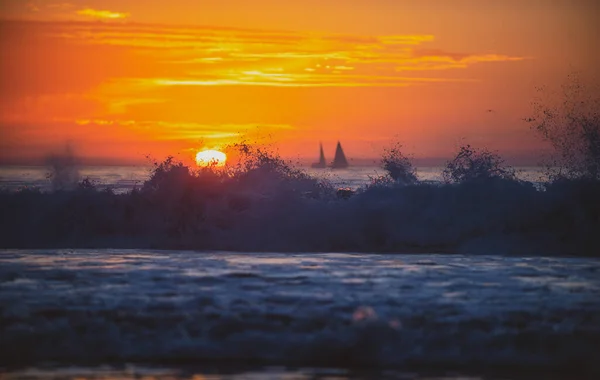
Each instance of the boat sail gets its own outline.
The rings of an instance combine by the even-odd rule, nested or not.
[[[310,166],[313,168],[326,168],[326,162],[323,149],[322,142],[320,145],[320,157],[319,162],[314,163]]]
[[[338,140],[336,151],[333,163],[332,162],[331,168],[336,169],[341,169],[346,168],[348,167],[348,163],[340,143]]]

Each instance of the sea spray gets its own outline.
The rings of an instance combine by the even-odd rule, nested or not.
[[[600,250],[600,205],[597,201],[600,188],[598,181],[587,180],[547,183],[541,191],[530,183],[506,178],[493,178],[449,184],[418,183],[399,186],[396,181],[387,185],[368,186],[343,196],[326,181],[312,178],[269,152],[244,145],[244,158],[238,165],[226,169],[208,168],[193,170],[171,159],[158,164],[149,180],[140,188],[125,194],[114,194],[110,191],[98,191],[90,183],[70,191],[41,192],[32,190],[0,193],[0,245],[7,248],[34,247],[136,247],[213,249],[247,251],[322,251],[397,252],[431,251],[481,253],[527,253],[597,255]]]
[[[79,160],[75,154],[73,145],[70,143],[66,143],[63,153],[49,155],[46,159],[46,163],[50,168],[50,172],[46,175],[50,182],[53,190],[72,190],[78,186],[80,181],[79,166]]]

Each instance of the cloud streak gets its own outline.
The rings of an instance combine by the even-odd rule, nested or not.
[[[488,62],[515,62],[526,58],[497,53],[454,53],[426,47],[435,43],[435,36],[425,34],[368,36],[262,30],[216,27],[186,27],[124,23],[55,22],[34,24],[32,30],[52,42],[70,46],[96,48],[106,51],[107,60],[123,51],[143,63],[143,72],[119,73],[106,73],[108,79],[144,81],[147,85],[164,86],[182,85],[191,86],[222,86],[243,85],[285,87],[369,87],[407,86],[415,83],[457,81],[438,74],[440,70],[464,69],[476,64]],[[106,19],[125,18],[126,14],[101,10],[85,9],[76,12],[90,17]]]
[[[100,19],[123,19],[128,17],[130,15],[127,13],[115,12],[107,10],[99,10],[90,8],[86,8],[74,12],[78,15]]]
[[[166,141],[173,140],[185,140],[189,141],[206,140],[210,140],[212,144],[228,143],[230,140],[239,138],[249,131],[259,128],[264,131],[291,130],[295,128],[287,124],[245,123],[208,124],[188,122],[174,122],[143,120],[97,119],[79,119],[75,121],[75,125],[93,127],[98,129],[117,126],[120,127],[126,127],[132,131],[137,132],[151,136],[152,140]]]

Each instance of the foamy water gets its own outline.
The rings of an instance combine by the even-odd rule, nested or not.
[[[366,378],[426,378],[431,370],[439,378],[462,378],[456,374],[474,374],[472,378],[489,378],[485,373],[500,371],[511,379],[528,370],[540,379],[563,373],[564,378],[579,378],[600,374],[600,260],[579,258],[440,255],[385,255],[340,253],[318,254],[288,254],[127,250],[2,250],[0,256],[0,365],[14,377],[24,376],[61,378],[133,378],[137,376],[220,379],[225,378],[328,378],[343,379]],[[53,370],[44,369],[53,361]]]

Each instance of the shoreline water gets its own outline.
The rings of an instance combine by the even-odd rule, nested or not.
[[[144,363],[134,363],[69,366],[51,365],[9,369],[0,373],[5,380],[21,380],[25,379],[48,380],[105,380],[109,379],[130,380],[137,380],[141,378],[145,380],[275,380],[281,379],[290,380],[430,380],[523,380],[537,379],[558,380],[580,380],[595,379],[595,374],[587,374],[572,368],[556,369],[523,367],[507,368],[483,368],[457,369],[450,366],[443,368],[412,366],[385,369],[353,367],[322,367],[266,365],[233,364],[229,361],[220,365],[206,365],[174,363],[170,365],[155,365]]]
[[[258,378],[269,375],[269,368],[280,368],[271,377],[320,378],[304,368],[338,368],[338,378],[359,379],[390,371],[401,378],[419,379],[434,375],[449,379],[470,376],[483,379],[528,377],[524,373],[561,378],[590,378],[600,372],[594,349],[600,341],[599,260],[580,258],[441,255],[290,254],[124,250],[45,250],[0,250],[0,316],[5,323],[0,325],[0,366],[9,373],[54,362],[57,376],[75,374],[64,366],[90,366],[93,373],[101,366],[148,365],[175,373],[185,367],[205,366],[204,376],[227,368],[257,373]]]

